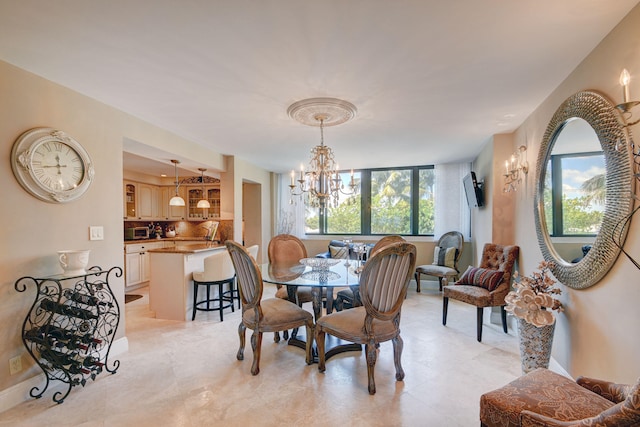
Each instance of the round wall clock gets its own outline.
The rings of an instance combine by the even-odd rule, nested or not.
[[[11,164],[14,175],[23,188],[31,194],[41,200],[52,203],[65,203],[75,200],[85,193],[93,180],[94,169],[90,158],[84,147],[64,132],[50,128],[34,128],[23,133],[16,141],[13,146],[11,156]]]

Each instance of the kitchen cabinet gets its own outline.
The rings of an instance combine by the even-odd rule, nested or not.
[[[180,221],[185,220],[202,221],[220,217],[220,184],[210,184],[205,186],[204,191],[211,207],[207,209],[197,208],[197,202],[202,199],[203,190],[202,186],[186,185],[181,185],[178,190],[178,194],[185,200],[187,206],[169,206],[169,201],[175,194],[175,186],[159,186],[138,182],[124,181],[124,209],[123,216],[125,220],[146,221]]]
[[[136,244],[129,244],[125,245],[125,286],[129,287],[141,284],[150,280],[149,256],[148,251],[150,249],[160,249],[164,247],[166,243],[161,241],[159,242],[148,242]]]
[[[152,220],[157,219],[161,216],[158,207],[158,187],[148,184],[126,181],[124,181],[124,219],[131,220]]]
[[[125,219],[135,219],[137,211],[136,208],[136,202],[137,194],[136,187],[135,183],[124,181],[124,204],[123,202],[124,210],[123,214]]]
[[[145,220],[153,220],[159,218],[158,205],[158,187],[149,184],[137,183],[137,197],[138,219]]]
[[[204,187],[204,192],[210,204],[210,208],[207,209],[197,208],[197,202],[203,198],[203,189],[201,186],[197,187],[187,187],[187,199],[186,199],[188,215],[188,220],[206,220],[220,217],[220,191],[219,184],[214,185],[208,185]]]
[[[159,195],[160,203],[160,216],[165,220],[181,221],[185,219],[186,215],[186,206],[170,206],[169,203],[170,199],[175,195],[175,187],[164,186],[159,189],[160,197]],[[178,193],[182,198],[186,200],[186,192],[185,188],[181,186],[178,191]]]

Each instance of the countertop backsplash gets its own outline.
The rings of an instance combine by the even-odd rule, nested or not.
[[[221,244],[233,236],[233,220],[209,220],[200,222],[192,221],[128,221],[124,222],[123,233],[124,235],[124,229],[135,227],[150,227],[150,238],[155,238],[155,232],[152,232],[159,224],[162,230],[161,238],[166,238],[166,230],[175,230],[175,238],[205,238],[209,229],[214,221],[219,223],[216,235],[214,240],[219,240]]]

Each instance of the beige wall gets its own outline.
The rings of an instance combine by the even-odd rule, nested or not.
[[[0,218],[3,230],[0,264],[0,322],[3,326],[0,331],[0,394],[5,390],[40,373],[25,350],[20,337],[22,322],[35,297],[35,288],[20,294],[14,290],[14,282],[20,277],[28,275],[38,277],[60,273],[56,251],[63,249],[91,249],[90,264],[104,267],[123,266],[122,203],[122,153],[123,141],[127,139],[153,146],[189,159],[203,160],[214,169],[224,169],[223,156],[101,103],[0,61],[0,112],[2,119],[0,130],[2,154],[0,173],[3,201]],[[95,179],[85,196],[69,204],[51,204],[40,201],[25,192],[12,175],[10,165],[10,154],[13,143],[20,134],[38,125],[62,129],[84,145],[91,157],[95,168]],[[244,162],[240,162],[241,177],[230,177],[228,171],[222,175],[233,183],[246,178],[262,184],[262,207],[269,213],[269,173]],[[241,185],[237,185],[234,190],[237,194],[226,197],[221,209],[234,211],[235,224],[241,224]],[[121,308],[122,317],[116,339],[125,338],[124,300],[124,284],[122,278],[115,278],[112,283]],[[7,360],[21,354],[24,369],[20,374],[9,376]],[[104,227],[105,240],[100,241],[88,241],[89,225],[100,225]],[[267,214],[262,220],[268,231],[271,217]]]
[[[553,358],[573,376],[584,375],[624,382],[634,382],[640,375],[640,342],[637,338],[636,328],[640,325],[640,271],[625,258],[621,256],[609,273],[596,286],[583,290],[573,290],[564,286],[562,298],[566,311],[559,315],[553,347]],[[521,273],[530,274],[542,258],[535,233],[533,207],[535,170],[537,155],[547,124],[557,108],[568,97],[579,90],[596,90],[606,95],[615,103],[621,102],[621,89],[618,83],[619,74],[623,68],[627,68],[633,76],[630,91],[631,99],[640,99],[640,5],[632,11],[538,108],[515,133],[511,151],[528,141],[528,157],[530,172],[518,191],[509,195],[515,202],[515,243],[521,247]],[[631,225],[625,249],[636,257],[640,257],[640,239],[635,238],[640,231],[640,220],[636,217]],[[489,217],[474,218],[475,229],[490,226]],[[479,157],[485,165],[484,153]],[[497,162],[496,177],[501,163]],[[484,150],[488,152],[494,147],[488,147]]]
[[[260,232],[260,236],[245,236],[246,239],[254,242],[259,243],[260,247],[257,262],[262,262],[266,247],[271,237],[271,224],[272,220],[271,215],[271,173],[257,167],[237,157],[232,157],[228,160],[232,163],[233,172],[233,178],[234,198],[233,202],[234,210],[234,240],[242,242],[243,196],[243,183],[260,184],[260,202],[253,206],[258,206],[261,211],[261,221],[259,226],[252,229]],[[252,209],[249,205],[248,209]]]

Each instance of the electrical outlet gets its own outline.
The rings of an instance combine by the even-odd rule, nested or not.
[[[90,226],[89,228],[89,232],[90,240],[104,240],[104,231],[103,226]]]
[[[11,375],[13,375],[21,371],[22,369],[21,356],[19,355],[9,360],[10,374]]]

